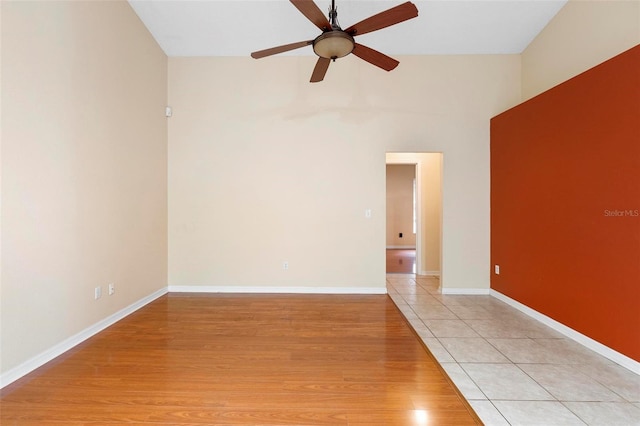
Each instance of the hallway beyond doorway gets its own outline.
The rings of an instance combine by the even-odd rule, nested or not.
[[[386,158],[386,249],[415,249],[415,269],[404,269],[404,272],[396,269],[387,269],[387,273],[415,273],[428,276],[441,276],[443,263],[442,248],[442,240],[446,235],[442,226],[444,213],[442,200],[443,176],[443,154],[439,152],[387,152]]]

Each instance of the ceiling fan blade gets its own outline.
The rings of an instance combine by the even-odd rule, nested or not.
[[[251,53],[251,57],[258,59],[276,54],[285,52],[307,46],[313,44],[313,39],[308,41],[303,41],[275,47],[254,52]]]
[[[362,59],[374,65],[387,71],[390,71],[397,67],[400,62],[392,58],[366,46],[356,43],[352,52],[352,53]]]
[[[375,31],[383,28],[388,27],[418,16],[418,9],[412,2],[407,2],[367,18],[353,25],[344,31],[350,34],[356,36]]]
[[[290,0],[293,5],[308,19],[321,30],[324,31],[331,29],[331,26],[326,16],[315,3],[311,0]]]
[[[323,80],[326,73],[330,64],[331,60],[327,58],[319,57],[318,61],[317,61],[315,66],[311,77],[310,82],[319,82]]]

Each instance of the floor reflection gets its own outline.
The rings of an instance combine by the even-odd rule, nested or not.
[[[416,273],[416,253],[415,249],[386,249],[386,269],[387,273]]]

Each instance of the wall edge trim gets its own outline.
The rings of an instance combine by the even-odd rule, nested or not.
[[[122,309],[90,326],[35,356],[15,367],[0,375],[0,389],[1,389],[23,377],[52,360],[122,319],[167,293],[167,287],[164,287],[144,297]]]
[[[275,286],[208,286],[186,285],[171,285],[167,288],[169,292],[184,293],[246,293],[269,294],[282,294],[286,293],[295,294],[361,294],[365,295],[370,294],[387,294],[386,287],[297,287]]]
[[[556,331],[612,361],[640,376],[640,363],[619,352],[557,321],[517,301],[491,288],[490,295],[504,302],[523,313],[533,318],[550,327]]]
[[[446,295],[490,295],[490,289],[486,288],[446,288],[442,287],[441,290],[441,294]]]

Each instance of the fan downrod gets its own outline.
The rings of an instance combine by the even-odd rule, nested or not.
[[[342,30],[337,19],[337,9],[335,5],[335,0],[332,0],[331,6],[329,10],[329,21],[331,29],[325,31],[313,41],[313,50],[319,57],[329,59],[335,62],[336,59],[346,56],[352,52],[355,46],[355,42],[352,36],[348,33]]]

